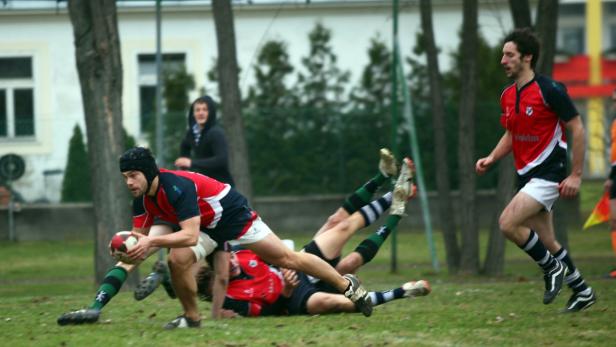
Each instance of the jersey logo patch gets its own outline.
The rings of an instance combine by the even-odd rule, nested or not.
[[[176,185],[173,185],[172,187],[175,192],[179,194],[183,193],[182,192]]]
[[[533,113],[533,110],[531,106],[527,106],[526,109],[526,115],[530,117]]]

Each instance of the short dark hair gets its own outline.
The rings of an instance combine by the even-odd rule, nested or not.
[[[539,57],[540,51],[540,42],[538,38],[534,33],[531,28],[520,28],[514,30],[507,35],[503,41],[503,45],[508,42],[512,42],[516,44],[517,48],[521,55],[521,56],[532,55],[531,64],[531,68],[534,69]]]

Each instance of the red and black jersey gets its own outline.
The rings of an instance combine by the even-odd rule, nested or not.
[[[201,230],[206,233],[221,245],[226,241],[238,238],[247,231],[251,224],[257,217],[256,213],[249,208],[247,201],[244,197],[227,184],[222,183],[204,175],[188,171],[175,171],[160,169],[158,189],[154,198],[146,195],[133,200],[133,228],[148,228],[152,226],[155,218],[177,225],[182,221],[197,216],[201,217]]]
[[[240,250],[235,253],[237,257],[241,271],[240,275],[233,278],[230,278],[223,308],[232,310],[244,316],[256,316],[265,315],[266,311],[272,313],[270,308],[279,300],[284,286],[282,275],[279,270],[274,267],[270,266],[253,252],[249,250]]]
[[[564,85],[547,77],[538,75],[518,90],[515,83],[505,88],[501,96],[501,107],[502,113],[500,118],[501,124],[511,134],[513,155],[517,172],[521,180],[527,181],[531,178],[536,177],[558,182],[565,178],[566,170],[566,151],[567,147],[564,124],[578,115],[577,111],[566,91]]]

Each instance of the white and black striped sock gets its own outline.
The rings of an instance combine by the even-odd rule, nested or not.
[[[530,256],[544,271],[548,271],[554,267],[556,261],[554,257],[550,254],[541,241],[536,233],[531,229],[528,239],[524,245],[520,247]]]
[[[390,290],[374,292],[369,292],[369,295],[374,306],[380,305],[393,300],[403,298],[404,296],[404,289],[401,287]]]
[[[555,253],[555,257],[562,262],[566,264],[568,268],[568,272],[566,278],[565,276],[565,281],[570,288],[575,292],[583,292],[588,290],[588,286],[585,281],[581,274],[575,266],[567,250],[563,246],[559,251]]]
[[[389,192],[380,198],[371,202],[360,209],[359,211],[363,217],[366,225],[367,226],[371,224],[375,221],[391,206],[392,198],[392,194],[393,193]]]

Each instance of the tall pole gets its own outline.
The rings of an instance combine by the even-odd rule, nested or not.
[[[161,168],[165,166],[164,159],[165,156],[163,152],[163,142],[164,126],[162,116],[162,64],[161,41],[161,0],[157,0],[156,3],[156,117],[156,132],[155,136],[156,138],[156,152],[158,160],[158,164]],[[158,261],[164,261],[164,252],[161,248],[158,253]]]
[[[416,128],[412,111],[409,87],[404,80],[404,70],[402,65],[398,65],[398,73],[401,80],[401,92],[404,97],[403,114],[408,125],[408,134],[411,151],[416,167],[416,172],[415,176],[418,187],[418,193],[421,206],[426,235],[431,256],[433,268],[436,271],[440,270],[432,235],[432,225],[426,187],[424,179],[423,169]],[[397,53],[400,54],[399,49],[396,49]]]
[[[588,163],[590,174],[596,176],[603,177],[606,167],[604,144],[604,135],[605,131],[604,126],[604,99],[600,96],[594,96],[587,100],[588,158]],[[592,86],[599,86],[603,84],[601,67],[602,49],[602,1],[598,0],[586,0],[586,34],[588,55],[590,59],[589,70],[589,84]]]
[[[391,142],[391,148],[396,158],[399,158],[399,152],[397,144],[398,104],[398,97],[397,90],[398,86],[397,79],[398,53],[397,51],[398,33],[398,0],[393,0],[392,12],[393,24],[392,46],[393,48],[391,77],[392,75],[391,108]],[[390,271],[394,274],[397,270],[397,233],[393,232],[391,235],[391,258]]]
[[[162,104],[162,64],[161,41],[161,0],[156,0],[156,53],[155,57],[156,65],[156,112],[155,116],[156,128],[155,140],[156,148],[156,152],[159,166],[164,166],[163,139],[163,133]]]

